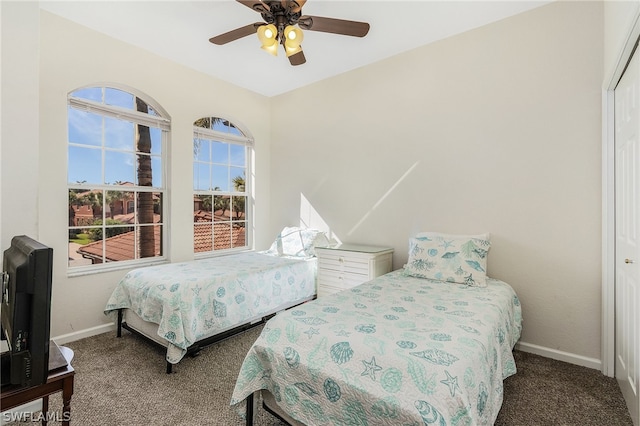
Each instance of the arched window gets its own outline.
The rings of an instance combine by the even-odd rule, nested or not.
[[[152,101],[136,94],[112,87],[89,87],[76,90],[68,95],[68,153],[69,267],[77,270],[98,268],[94,265],[116,262],[140,262],[164,258],[165,236],[165,146],[171,122]]]
[[[250,190],[251,180],[249,175],[250,167],[250,150],[253,144],[253,140],[235,125],[226,119],[215,117],[206,117],[194,121],[193,151],[194,155],[194,253],[209,253],[249,248],[251,239],[249,223]]]

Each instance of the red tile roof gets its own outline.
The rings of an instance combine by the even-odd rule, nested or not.
[[[194,214],[194,249],[196,253],[246,246],[246,228],[241,226],[232,225],[228,222],[204,222],[197,220]],[[135,232],[131,231],[105,239],[105,254],[106,262],[129,260],[139,258],[134,251],[134,238]],[[76,251],[85,258],[91,259],[94,264],[102,263],[103,241],[96,241],[81,247]],[[155,256],[160,256],[161,230],[162,226],[155,226]],[[203,212],[202,218],[206,217],[207,212]],[[212,225],[214,234],[212,239]]]
[[[135,218],[135,213],[131,212],[133,213],[122,214],[113,216],[113,219],[118,221],[124,224],[124,223],[129,224],[134,224],[136,223]],[[160,221],[160,215],[158,214],[154,214],[153,217],[153,223],[159,223]]]
[[[106,262],[129,260],[139,258],[134,251],[134,244],[135,232],[131,231],[111,237],[105,239],[105,258]],[[101,240],[81,246],[77,251],[84,257],[92,260],[94,264],[102,263],[103,241]],[[162,226],[154,226],[155,257],[160,255],[161,232]]]
[[[218,221],[230,221],[232,213],[228,210],[224,211],[220,210],[213,212],[205,210],[194,210],[194,222],[207,222]],[[240,212],[238,216],[235,216],[235,212],[233,218],[233,219],[238,220],[244,220],[245,216],[244,212]]]
[[[213,250],[246,246],[246,236],[245,227],[236,226],[232,226],[228,223],[214,222],[216,223],[196,223],[194,226],[194,249],[195,253],[212,251],[212,224],[214,234],[213,239],[214,245]]]

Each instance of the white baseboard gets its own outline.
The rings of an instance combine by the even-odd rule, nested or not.
[[[543,356],[552,359],[569,363],[594,369],[601,370],[602,366],[601,360],[587,357],[536,345],[524,342],[519,342],[515,344],[515,349],[525,352]]]
[[[514,346],[517,350],[542,356],[552,359],[586,367],[599,370],[602,370],[602,361],[598,359],[583,356],[533,344],[520,341]],[[108,323],[71,333],[58,336],[52,338],[57,344],[61,345],[78,340],[89,337],[109,332],[115,333],[116,325],[112,323]]]
[[[114,323],[108,323],[110,324],[105,324],[62,335],[53,337],[50,338],[55,341],[59,345],[63,345],[67,343],[79,340],[85,338],[109,332],[113,332],[117,329]]]

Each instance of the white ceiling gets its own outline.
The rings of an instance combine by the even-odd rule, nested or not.
[[[43,0],[40,4],[43,9],[179,63],[266,96],[273,96],[383,59],[397,54],[546,4],[551,0],[528,1],[520,0],[485,1],[481,0],[463,1],[444,0],[436,1],[358,1],[310,0],[303,6],[303,14],[368,22],[371,27],[367,37],[359,38],[305,30],[303,47],[307,62],[300,66],[292,67],[281,48],[276,58],[261,50],[256,36],[249,36],[222,46],[213,45],[208,41],[211,37],[254,22],[262,21],[260,14],[241,4],[231,0],[188,1],[184,0],[128,1],[59,1]]]

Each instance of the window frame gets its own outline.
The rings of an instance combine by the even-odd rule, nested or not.
[[[171,123],[169,116],[163,108],[149,96],[137,90],[117,84],[100,83],[74,89],[67,94],[67,133],[69,128],[69,108],[73,108],[79,111],[99,115],[103,118],[110,118],[130,122],[136,125],[141,125],[160,130],[160,158],[162,165],[160,172],[162,186],[141,186],[137,185],[122,187],[110,184],[80,183],[73,183],[69,181],[69,165],[68,151],[70,146],[84,146],[70,141],[68,132],[67,137],[66,191],[68,195],[71,190],[81,189],[99,191],[105,204],[107,191],[119,191],[136,193],[141,192],[160,193],[162,198],[161,207],[162,220],[156,225],[161,225],[161,254],[158,256],[77,266],[72,266],[66,261],[67,276],[72,277],[157,264],[166,263],[169,258],[169,237],[170,227],[169,212],[170,194],[168,182],[168,149],[170,137]],[[104,97],[104,89],[113,89],[128,93],[135,98],[141,98],[157,115],[139,112],[135,110],[107,104],[73,96],[73,94],[84,89],[101,89]],[[134,223],[126,226],[136,231],[144,226],[154,226],[154,223],[148,224]],[[102,152],[101,159],[104,174],[105,148],[104,141],[100,147],[95,147]],[[102,233],[106,231],[105,223],[106,209],[102,209]],[[67,232],[78,228],[67,223]],[[104,255],[106,237],[101,240],[103,244],[103,255]]]
[[[215,250],[212,243],[212,251],[198,252],[195,251],[195,232],[192,240],[194,259],[208,258],[253,250],[254,233],[252,224],[253,222],[254,204],[252,195],[254,182],[252,170],[253,170],[254,140],[249,134],[247,130],[236,122],[220,116],[208,116],[199,118],[219,119],[225,121],[237,129],[243,136],[236,135],[229,133],[197,126],[193,125],[193,142],[196,139],[205,139],[211,141],[237,145],[245,147],[245,188],[244,192],[238,192],[231,189],[227,191],[201,190],[196,190],[193,183],[192,190],[193,196],[204,195],[213,197],[217,195],[246,196],[245,213],[245,231],[246,245],[241,247],[235,247]],[[193,166],[198,162],[194,155],[192,162]],[[212,165],[215,163],[209,162],[208,164]],[[191,229],[195,229],[194,225]]]

